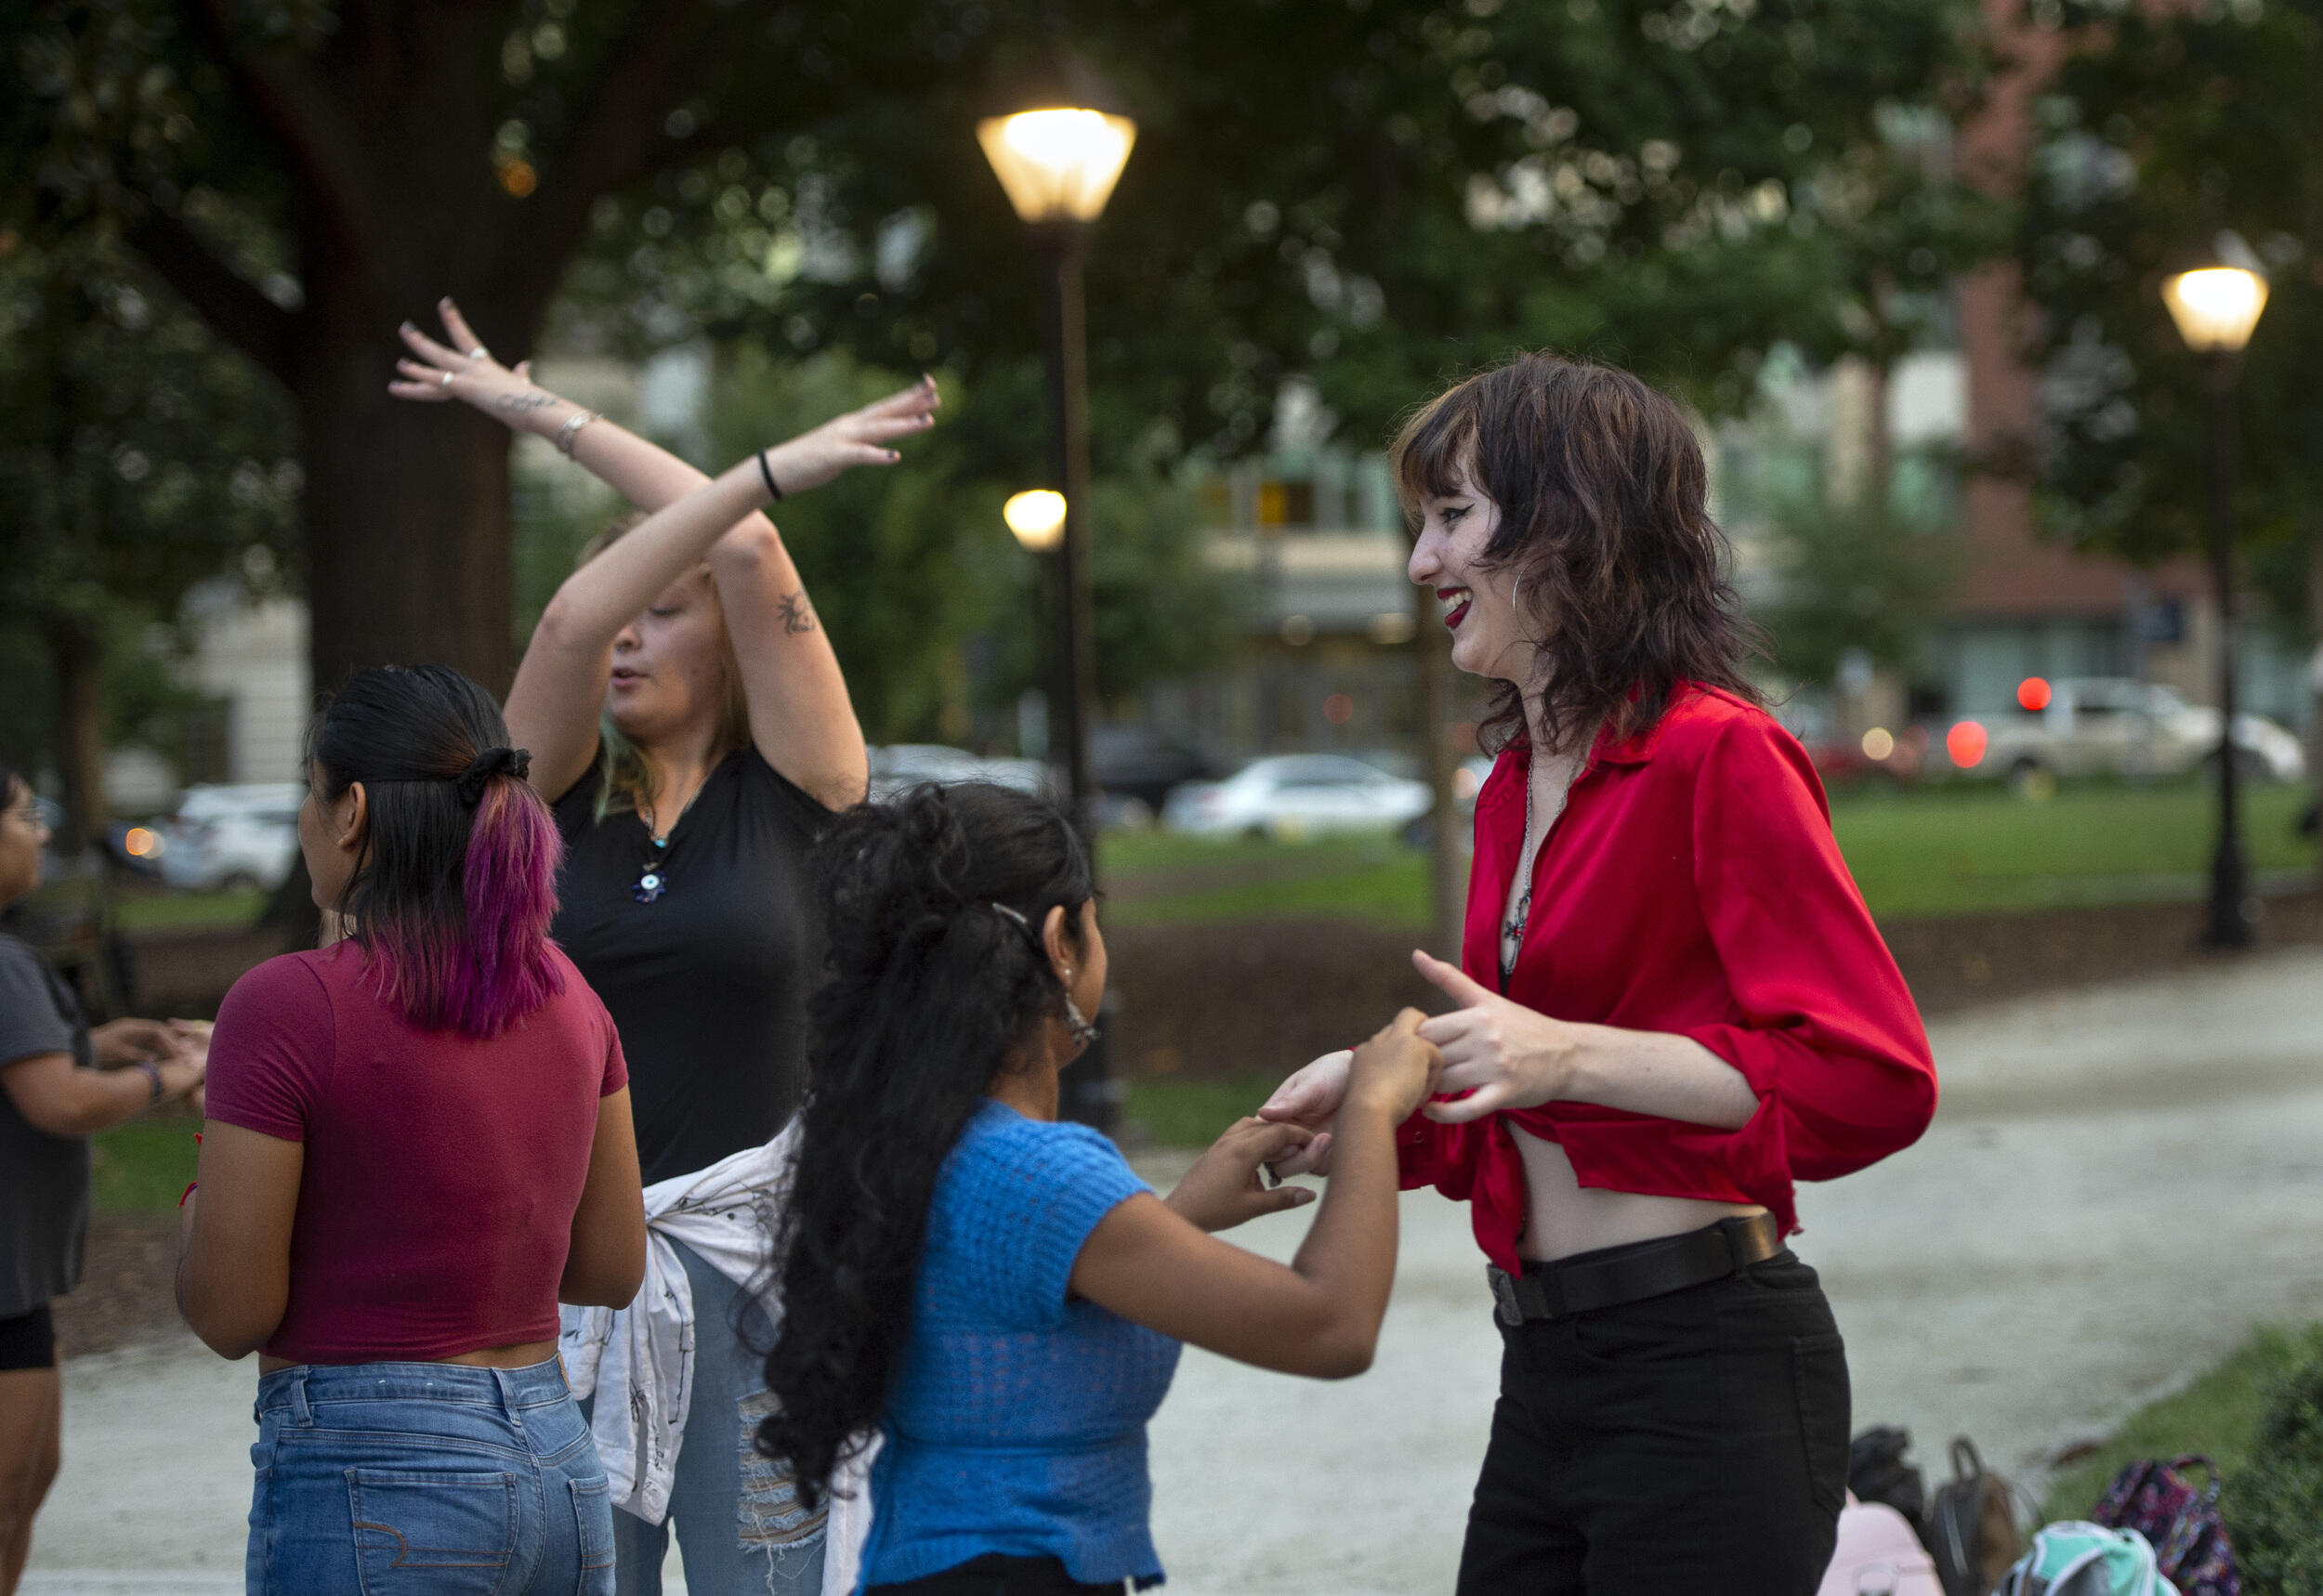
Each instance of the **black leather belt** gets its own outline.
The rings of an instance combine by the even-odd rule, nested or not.
[[[1499,1321],[1513,1328],[1529,1321],[1554,1320],[1655,1297],[1726,1277],[1781,1250],[1778,1223],[1770,1213],[1726,1219],[1694,1232],[1553,1262],[1528,1264],[1519,1275],[1489,1265],[1488,1272]]]

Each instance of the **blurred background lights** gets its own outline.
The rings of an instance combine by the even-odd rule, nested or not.
[[[1322,710],[1325,720],[1332,726],[1345,726],[1352,717],[1355,705],[1350,696],[1343,692],[1334,692],[1324,700]]]
[[[2041,676],[2029,676],[2021,681],[2016,692],[2017,700],[2021,708],[2028,712],[2036,713],[2045,710],[2053,700],[2053,690],[2049,682]]]
[[[1972,768],[1983,761],[1988,741],[1987,730],[1979,722],[1964,720],[1955,724],[1946,735],[1946,751],[1956,766],[1963,769]]]
[[[1066,517],[1067,504],[1062,494],[1051,490],[1035,490],[1016,493],[1004,505],[1004,519],[1019,543],[1030,551],[1045,552],[1055,549],[1060,541]]]
[[[1896,744],[1895,737],[1884,727],[1874,726],[1865,733],[1861,740],[1861,748],[1867,758],[1875,761],[1884,761],[1894,753]]]
[[[161,839],[154,831],[144,827],[132,827],[123,836],[121,844],[123,851],[135,857],[145,858],[158,856],[161,850]]]

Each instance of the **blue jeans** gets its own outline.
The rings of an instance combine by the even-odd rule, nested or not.
[[[661,1596],[663,1565],[674,1523],[690,1596],[816,1596],[821,1586],[826,1509],[803,1509],[789,1468],[756,1454],[752,1436],[774,1404],[766,1387],[762,1363],[774,1337],[771,1323],[755,1300],[687,1247],[673,1243],[690,1284],[696,1327],[694,1380],[665,1522],[656,1525],[623,1511],[613,1512],[619,1596]]]
[[[437,1363],[300,1366],[264,1376],[259,1384],[246,1588],[251,1596],[608,1596],[614,1590],[613,1524],[605,1473],[558,1361],[501,1370]]]

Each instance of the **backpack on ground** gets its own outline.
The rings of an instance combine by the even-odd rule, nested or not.
[[[1818,1590],[1818,1596],[1944,1596],[1933,1560],[1902,1513],[1886,1504],[1860,1502],[1851,1490],[1839,1518],[1835,1551]]]
[[[1991,1596],[2181,1596],[2174,1586],[2161,1575],[2152,1545],[2135,1530],[2118,1530],[2082,1521],[2047,1524],[2036,1533],[2032,1548],[2004,1576]]]
[[[2010,1485],[2001,1475],[1987,1470],[1971,1440],[1960,1435],[1949,1446],[1954,1479],[1937,1488],[1927,1517],[1927,1544],[1948,1596],[1985,1596],[2021,1557],[2026,1548],[2015,1514]]]
[[[2108,1485],[2091,1518],[2101,1525],[2136,1530],[2153,1545],[2160,1572],[2185,1596],[2241,1596],[2242,1586],[2218,1502],[2221,1482],[2217,1468],[2207,1458],[2188,1454],[2167,1463],[2148,1461],[2127,1464]],[[2198,1465],[2210,1473],[2208,1489],[2198,1489],[2182,1472]]]
[[[1883,1426],[1865,1430],[1851,1441],[1847,1487],[1861,1504],[1882,1504],[1900,1513],[1924,1545],[1926,1538],[1926,1489],[1922,1471],[1905,1459],[1911,1444],[1909,1432],[1899,1427]]]

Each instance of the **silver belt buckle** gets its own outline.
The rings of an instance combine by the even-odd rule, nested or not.
[[[1488,1277],[1495,1303],[1496,1317],[1503,1324],[1511,1328],[1522,1328],[1524,1317],[1516,1294],[1514,1276],[1496,1266],[1488,1266]]]

